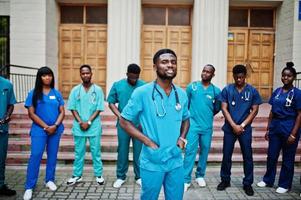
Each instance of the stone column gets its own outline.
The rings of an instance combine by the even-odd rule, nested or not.
[[[227,79],[227,54],[228,42],[227,44],[228,26],[229,0],[194,0],[193,17],[193,28],[192,59],[192,68],[191,73],[192,81],[200,79],[200,72],[204,65],[209,63],[214,65],[216,69],[216,75],[212,81],[221,88],[225,86]]]
[[[140,41],[141,7],[141,0],[108,0],[108,37],[107,60],[107,95],[113,83],[113,82],[125,77],[126,72],[126,68],[128,64],[133,63],[140,64]]]

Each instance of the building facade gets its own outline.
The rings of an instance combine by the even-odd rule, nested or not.
[[[80,82],[79,67],[83,64],[90,64],[93,68],[93,80],[108,92],[114,81],[125,77],[127,64],[136,63],[142,67],[141,77],[147,81],[152,81],[155,75],[152,68],[152,56],[160,48],[171,48],[178,54],[178,74],[175,82],[184,88],[189,82],[200,79],[200,71],[205,64],[210,63],[216,67],[216,75],[213,82],[221,88],[232,81],[231,69],[236,64],[242,63],[248,67],[248,82],[252,83],[260,92],[263,98],[267,99],[274,88],[281,85],[280,76],[281,70],[287,61],[294,61],[297,71],[301,71],[301,22],[299,18],[300,0],[294,0],[25,0],[0,0],[0,17],[9,19],[9,38],[8,47],[9,57],[7,62],[17,65],[38,67],[47,65],[54,70],[58,87],[66,98],[71,88]]]

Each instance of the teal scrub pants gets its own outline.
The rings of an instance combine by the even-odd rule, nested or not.
[[[5,131],[1,132],[0,133],[0,165],[0,187],[2,187],[5,183],[4,184],[5,178],[5,164],[7,155],[8,141],[8,133],[7,131],[3,132]]]
[[[181,200],[183,199],[184,187],[184,179],[183,168],[182,166],[175,169],[165,172],[150,171],[145,169],[140,168],[141,177],[142,183],[142,189],[140,199],[143,200],[157,200],[159,196],[162,184],[164,188],[164,192],[165,200]]]
[[[131,137],[126,133],[124,129],[122,129],[118,124],[117,128],[118,134],[118,146],[117,171],[116,169],[117,178],[120,179],[125,180],[126,178],[126,174],[128,170],[129,164],[129,158],[128,160],[129,150],[130,141],[132,138],[133,148],[133,165],[134,169],[135,177],[136,180],[140,178],[139,159],[140,154],[142,145],[142,143],[136,139],[135,139]]]
[[[86,141],[89,140],[90,145],[90,149],[92,157],[94,172],[95,177],[99,177],[102,176],[103,171],[103,167],[101,159],[100,140],[100,134],[96,136],[87,137],[83,136],[74,136],[74,140],[75,144],[74,149],[75,147],[75,157],[73,165],[73,176],[79,177],[82,176],[83,172],[84,163],[84,159],[86,151]]]
[[[191,175],[194,165],[196,156],[198,149],[198,147],[200,147],[199,158],[196,171],[196,178],[203,177],[205,176],[206,169],[208,156],[210,150],[212,137],[212,130],[202,131],[197,127],[193,126],[191,126],[187,135],[188,144],[187,144],[185,152],[184,161],[184,178],[185,183],[190,183],[191,181]]]

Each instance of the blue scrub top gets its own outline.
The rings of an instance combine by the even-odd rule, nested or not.
[[[261,98],[257,90],[252,86],[248,84],[244,87],[244,89],[240,92],[236,89],[235,84],[229,84],[222,90],[221,95],[221,101],[227,103],[228,105],[228,110],[233,120],[236,124],[241,124],[247,117],[250,113],[251,109],[253,105],[260,105],[262,102]],[[222,128],[223,130],[228,132],[232,132],[232,128],[230,124],[229,124],[227,120],[225,120],[225,124]],[[246,131],[251,130],[251,126],[249,123],[245,128]]]
[[[221,109],[221,104],[219,96],[221,92],[221,90],[217,87],[211,83],[206,89],[201,82],[202,81],[195,81],[197,82],[193,82],[188,85],[186,90],[189,101],[190,121],[190,125],[192,126],[196,126],[203,131],[213,130],[213,117],[215,113],[213,112],[217,112]]]
[[[16,103],[15,95],[13,90],[13,86],[10,82],[10,81],[0,76],[0,119],[2,119],[5,115],[7,113],[7,109],[8,105],[12,105]],[[0,125],[0,133],[3,132],[7,132],[8,130],[8,123]]]
[[[77,111],[80,117],[84,122],[89,120],[90,116],[97,110],[100,111],[104,111],[104,96],[103,92],[101,88],[95,84],[92,85],[87,92],[85,90],[81,83],[72,89],[68,100],[68,110],[73,110]],[[74,118],[73,123],[72,132],[74,136],[84,136],[88,137],[100,135],[102,131],[100,118],[99,114],[92,122],[88,130],[85,131],[81,130],[79,123]]]
[[[64,101],[62,96],[60,92],[54,88],[50,90],[50,91],[47,95],[43,94],[42,100],[37,100],[37,105],[35,109],[35,114],[49,126],[54,125],[60,113],[59,111],[59,107],[64,105]],[[44,136],[48,134],[42,129],[44,128],[40,126],[34,122],[33,121],[30,132],[31,136]],[[28,108],[34,105],[32,101],[34,90],[31,90],[28,95],[25,101],[25,107]],[[60,134],[64,131],[64,127],[62,123],[58,126],[57,131],[55,132]]]
[[[137,80],[136,84],[134,86],[128,83],[127,79],[122,79],[122,80],[115,82],[112,87],[110,91],[107,99],[108,103],[114,103],[112,104],[118,103],[118,110],[121,112],[128,102],[129,98],[130,100],[131,95],[135,89],[145,84],[145,82],[141,80]],[[136,121],[135,124],[138,124]]]
[[[178,111],[175,109],[176,101],[175,92],[173,88],[169,96],[167,96],[163,89],[157,84],[157,88],[163,96],[163,107],[162,106],[162,100],[158,92],[154,88],[154,81],[136,89],[133,93],[128,103],[122,112],[121,116],[127,120],[134,121],[138,118],[141,124],[143,134],[149,138],[159,146],[159,148],[155,150],[143,144],[140,156],[140,167],[152,171],[158,171],[165,172],[174,169],[183,165],[182,151],[177,145],[178,138],[180,137],[180,132],[182,121],[189,119],[188,102],[186,92],[179,87],[175,86],[178,93],[180,103],[182,108]],[[167,114],[163,117],[157,116],[157,113],[164,114],[163,108],[164,108]],[[154,91],[154,101],[152,99],[152,94]],[[157,107],[154,102],[155,100]]]
[[[287,92],[283,92],[281,87],[275,90],[272,95],[269,101],[269,103],[272,107],[271,106],[271,111],[273,114],[273,118],[270,124],[269,131],[270,129],[270,134],[277,133],[284,134],[285,136],[289,136],[295,124],[295,121],[298,114],[298,110],[301,110],[301,90],[295,87],[291,90]],[[288,95],[290,95],[290,99],[292,96],[292,103],[290,106],[286,106],[286,104]],[[299,130],[299,135],[300,133],[300,128]]]

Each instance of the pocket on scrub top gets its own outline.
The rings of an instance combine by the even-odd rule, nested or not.
[[[166,162],[172,158],[181,156],[182,151],[178,146],[174,146],[174,147],[161,148],[157,149],[153,149],[147,146],[148,158],[151,162],[159,164],[160,162],[161,164]]]

